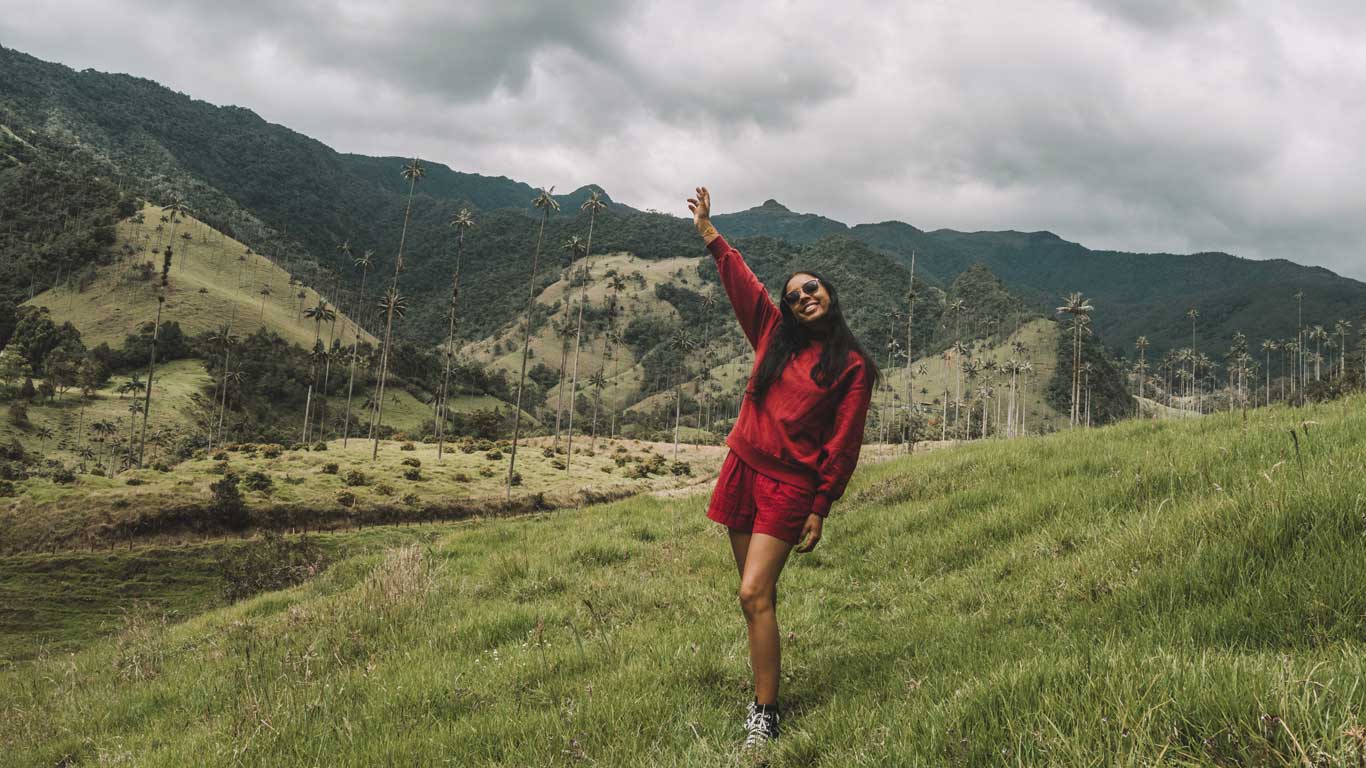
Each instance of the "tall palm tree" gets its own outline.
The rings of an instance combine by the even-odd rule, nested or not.
[[[906,453],[912,452],[914,444],[914,426],[913,421],[915,416],[913,378],[912,373],[912,365],[914,361],[913,336],[914,304],[918,294],[915,288],[915,269],[917,254],[913,248],[910,266],[907,300],[908,306],[905,350],[906,368],[905,379],[906,402],[908,410],[907,417],[907,430]]]
[[[566,463],[566,472],[568,472],[572,456],[573,423],[576,403],[578,361],[581,342],[584,307],[587,302],[587,288],[592,275],[585,263],[581,295],[577,315],[571,384]],[[607,204],[602,201],[600,190],[591,190],[589,196],[581,205],[581,211],[587,211],[590,219],[588,233],[583,249],[583,257],[585,261],[590,254],[595,220],[597,215],[607,209]]]
[[[1056,309],[1057,313],[1067,315],[1072,319],[1073,341],[1072,380],[1072,396],[1070,426],[1075,427],[1079,419],[1079,400],[1081,345],[1081,336],[1085,322],[1094,310],[1094,306],[1078,292],[1073,292],[1064,298],[1064,303]]]
[[[1308,340],[1314,341],[1316,345],[1316,349],[1313,362],[1315,366],[1314,375],[1315,381],[1319,381],[1321,377],[1322,347],[1323,341],[1327,339],[1329,335],[1326,329],[1321,325],[1313,325],[1308,333]]]
[[[1305,343],[1303,332],[1303,314],[1302,307],[1304,295],[1303,290],[1298,290],[1292,295],[1297,304],[1297,323],[1295,371],[1295,377],[1292,381],[1292,391],[1300,394],[1299,400],[1301,405],[1303,404],[1303,389],[1305,381],[1304,353]]]
[[[674,445],[673,454],[674,462],[678,461],[679,441],[679,431],[681,420],[681,405],[682,381],[687,378],[687,368],[686,361],[688,352],[695,348],[695,344],[690,335],[685,328],[680,327],[674,331],[670,338],[669,343],[670,348],[679,353],[681,368],[675,372],[675,406]]]
[[[353,264],[361,269],[362,273],[359,292],[356,304],[357,316],[352,319],[354,333],[349,366],[348,391],[345,409],[343,440],[343,449],[347,446],[349,439],[350,414],[354,388],[354,382],[358,345],[361,331],[360,322],[364,313],[362,309],[365,299],[365,285],[368,272],[374,264],[374,250],[365,250],[362,254],[354,259]]]
[[[1270,380],[1271,378],[1271,354],[1278,349],[1278,345],[1276,341],[1271,339],[1264,339],[1261,345],[1261,349],[1265,352],[1265,374],[1266,378],[1265,387],[1265,404],[1269,407],[1271,400]]]
[[[607,383],[604,375],[602,365],[590,378],[589,383],[594,390],[593,407],[592,413],[590,450],[595,450],[597,444],[596,440],[597,436],[596,427],[598,412],[600,408],[602,397],[602,392]]]
[[[234,303],[233,312],[228,323],[222,327],[209,338],[211,346],[222,347],[224,355],[218,390],[215,394],[215,403],[221,398],[226,399],[226,385],[230,351],[237,341],[237,337],[232,335],[232,325],[235,320],[236,308]],[[211,419],[209,431],[207,449],[212,455],[215,435],[214,425]]]
[[[1144,375],[1147,369],[1146,358],[1146,351],[1149,346],[1149,339],[1144,335],[1140,335],[1135,342],[1135,346],[1139,354],[1139,364],[1137,367],[1138,372],[1139,396],[1140,398],[1144,397]]]
[[[376,390],[372,398],[372,407],[369,434],[374,443],[372,454],[372,461],[377,460],[377,449],[381,431],[384,402],[385,381],[387,377],[387,364],[382,354]],[[397,288],[390,286],[379,303],[379,307],[388,319],[389,326],[395,320],[400,320],[406,315],[407,299],[397,292]]]
[[[271,295],[272,291],[270,286],[267,284],[261,286],[257,293],[261,296],[260,312],[259,321],[263,323],[264,321],[264,311],[267,298]]]
[[[574,264],[585,252],[583,239],[577,235],[572,235],[560,246],[565,253],[562,275],[564,286],[562,301],[564,308],[563,318],[557,325],[553,325],[555,337],[559,340],[561,357],[558,372],[556,413],[554,439],[554,448],[557,452],[560,445],[562,418],[564,403],[564,387],[569,357],[569,321],[573,303],[571,298],[574,276]]]
[[[401,176],[410,183],[400,241],[395,262],[395,268],[389,289],[382,304],[386,307],[386,328],[382,346],[374,427],[375,435],[372,453],[372,461],[377,459],[379,440],[379,428],[382,424],[384,393],[391,347],[394,314],[402,299],[398,291],[398,279],[403,267],[404,250],[406,243],[406,234],[410,223],[412,202],[417,181],[425,176],[425,168],[417,157],[402,168]]]
[[[559,205],[553,196],[553,186],[548,189],[541,189],[531,203],[536,208],[541,209],[542,213],[528,284],[528,296],[524,311],[524,344],[514,417],[514,437],[511,450],[506,490],[506,498],[510,500],[512,486],[515,475],[515,463],[519,437],[523,398],[531,332],[531,317],[535,296],[535,279],[538,268],[545,226],[550,214],[559,210]]]
[[[313,391],[316,380],[316,362],[319,356],[317,352],[320,345],[321,324],[335,319],[336,313],[323,298],[319,297],[317,304],[306,310],[305,315],[315,322],[315,341],[313,347],[313,358],[315,362],[310,374],[310,383],[307,391],[302,442],[308,442],[310,438],[311,424],[311,404]]]
[[[1339,376],[1346,377],[1347,346],[1346,337],[1351,327],[1351,322],[1341,319],[1335,323],[1333,332],[1339,335],[1341,352],[1339,369]]]
[[[475,225],[471,212],[466,208],[462,208],[452,216],[449,225],[457,231],[457,252],[448,312],[448,330],[442,386],[438,402],[437,436],[438,442],[438,464],[442,461],[443,456],[445,427],[448,407],[447,398],[451,369],[454,356],[454,335],[459,289],[460,274],[463,257],[463,244],[466,232]]]

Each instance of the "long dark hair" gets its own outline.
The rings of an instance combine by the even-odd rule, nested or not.
[[[825,333],[821,334],[799,323],[785,299],[779,298],[781,321],[778,328],[773,332],[763,353],[757,370],[751,378],[747,392],[755,401],[760,400],[769,387],[779,379],[792,357],[814,339],[819,338],[825,342],[819,360],[810,372],[811,380],[821,387],[831,386],[845,369],[848,356],[851,352],[861,356],[869,376],[870,386],[876,385],[880,372],[873,358],[862,346],[849,328],[843,315],[835,286],[821,275],[811,270],[800,270],[789,275],[783,283],[784,288],[795,275],[809,275],[817,279],[825,288],[829,296],[829,306],[822,321]]]

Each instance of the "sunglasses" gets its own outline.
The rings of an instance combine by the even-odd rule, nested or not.
[[[784,297],[785,302],[790,306],[795,306],[801,298],[802,293],[809,295],[815,295],[821,285],[817,279],[810,279],[802,285],[800,290],[794,290],[787,293]]]

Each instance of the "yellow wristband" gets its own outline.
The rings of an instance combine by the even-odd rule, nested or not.
[[[704,220],[697,225],[705,244],[710,244],[713,240],[719,237],[719,233],[709,220]]]

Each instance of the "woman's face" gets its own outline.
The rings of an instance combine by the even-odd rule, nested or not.
[[[812,275],[804,273],[798,273],[789,279],[782,296],[798,322],[804,325],[810,325],[818,322],[826,317],[830,306],[830,296],[824,284]]]

